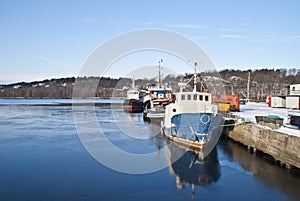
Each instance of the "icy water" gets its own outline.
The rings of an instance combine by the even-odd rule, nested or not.
[[[123,117],[122,130],[117,124],[109,106],[99,106],[95,107],[98,122],[108,139],[120,149],[136,154],[157,151],[157,158],[145,162],[145,166],[155,163],[159,160],[173,160],[178,154],[182,156],[177,161],[168,167],[153,173],[143,174],[128,174],[115,171],[101,164],[90,155],[81,142],[76,130],[73,119],[72,106],[59,106],[50,104],[64,102],[67,100],[0,100],[0,201],[26,200],[30,201],[67,200],[184,200],[300,200],[300,177],[297,173],[291,172],[270,163],[265,156],[255,156],[247,151],[245,147],[225,139],[220,140],[216,148],[205,161],[200,161],[194,153],[183,150],[165,139],[162,135],[150,133],[156,131],[156,127],[144,121],[141,114],[125,114],[121,109],[117,109],[118,115]],[[127,121],[135,124],[145,132],[140,134],[148,137],[144,139],[139,139],[123,134],[131,130]],[[92,108],[85,106],[77,106],[83,113],[88,111]],[[117,163],[126,164],[126,161],[121,159]],[[104,147],[102,151],[109,155]],[[161,148],[168,144],[168,149]],[[49,104],[41,106],[40,102]]]

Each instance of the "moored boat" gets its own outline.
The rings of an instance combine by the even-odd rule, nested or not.
[[[162,124],[162,129],[164,133],[168,139],[174,141],[178,144],[185,147],[193,150],[199,153],[200,157],[205,158],[213,149],[216,145],[218,141],[222,131],[221,125],[223,121],[223,117],[218,112],[217,105],[212,105],[212,98],[210,93],[204,92],[200,92],[196,91],[196,82],[197,76],[195,72],[194,79],[194,90],[191,92],[186,92],[182,90],[186,87],[186,83],[180,83],[180,92],[175,94],[176,100],[172,103],[166,106],[164,120]]]
[[[143,112],[144,108],[143,105],[143,101],[141,97],[140,91],[136,89],[135,89],[134,85],[134,81],[133,79],[132,89],[128,90],[127,93],[127,99],[125,99],[123,104],[124,110],[124,111],[129,112]]]
[[[141,100],[131,99],[128,99],[124,100],[124,105],[123,103],[124,109],[124,111],[128,112],[132,112],[134,113],[139,112],[143,112],[143,102]]]
[[[144,116],[152,122],[156,122],[159,123],[162,121],[165,114],[165,109],[166,105],[170,104],[172,100],[172,92],[171,88],[149,88],[148,91],[148,95],[144,97]]]
[[[158,61],[158,86],[154,85],[154,87],[148,87],[147,91],[147,95],[144,98],[144,120],[154,123],[161,123],[165,114],[165,108],[172,100],[172,89],[168,87],[162,85],[162,80],[161,73],[162,67],[161,69],[161,64],[163,61],[162,59]]]

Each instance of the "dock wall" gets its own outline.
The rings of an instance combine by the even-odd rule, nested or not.
[[[251,123],[246,123],[244,124],[238,125],[232,130],[228,132],[228,137],[234,140],[243,144],[249,148],[247,149],[253,149],[253,152],[256,152],[258,150],[270,155],[277,161],[279,161],[281,165],[285,165],[288,168],[295,167],[300,168],[300,138],[298,137],[282,133],[269,129],[257,126]]]

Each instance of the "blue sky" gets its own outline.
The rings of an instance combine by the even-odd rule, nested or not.
[[[159,1],[155,0],[149,1],[118,1],[114,0],[102,1],[51,0],[47,1],[31,0],[22,1],[8,0],[0,0],[0,7],[0,66],[1,70],[0,77],[0,83],[9,83],[19,81],[28,81],[71,76],[77,76],[84,61],[95,48],[105,41],[119,34],[136,29],[151,28],[160,28],[175,31],[195,41],[210,57],[219,70],[229,68],[243,69],[264,68],[300,68],[300,15],[299,11],[300,1],[294,0],[250,0],[246,1],[238,0],[223,0]],[[155,54],[151,57],[154,65],[161,57]],[[170,67],[174,64],[164,59],[164,65]],[[123,76],[112,71],[111,76]]]

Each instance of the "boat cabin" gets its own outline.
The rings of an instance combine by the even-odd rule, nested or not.
[[[165,89],[157,88],[159,89],[152,88],[154,89],[150,89],[149,92],[149,96],[153,99],[170,99],[172,94],[172,93],[171,89]]]
[[[196,101],[211,102],[211,95],[207,93],[198,93],[200,92],[196,93],[186,92],[182,92],[179,96],[179,93],[176,97],[176,99],[180,100],[181,101],[194,101],[192,102]],[[177,97],[178,96],[180,97]]]
[[[127,99],[134,99],[139,100],[140,98],[140,96],[139,91],[133,90],[128,90],[127,93]]]

